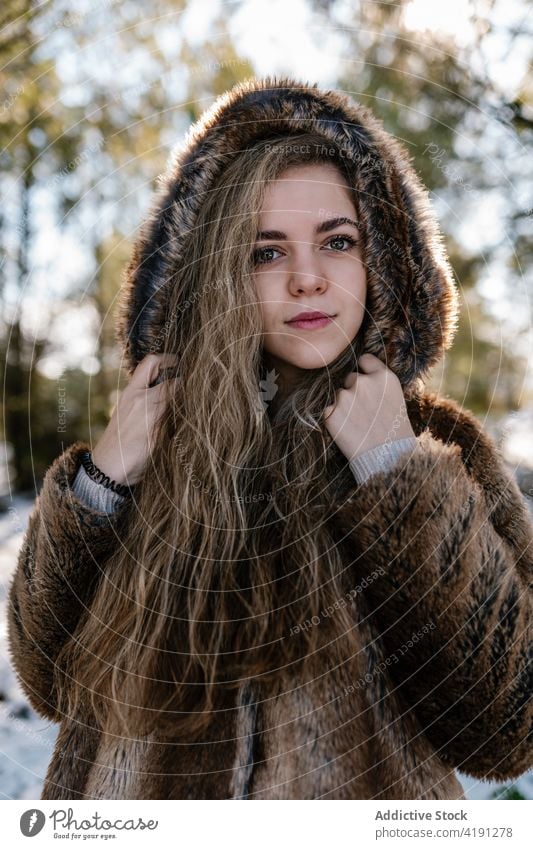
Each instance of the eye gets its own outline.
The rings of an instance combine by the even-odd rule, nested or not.
[[[274,260],[272,259],[262,259],[263,252],[268,251],[268,252],[272,251],[276,252],[277,249],[270,247],[262,247],[254,250],[253,254],[254,264],[265,264]]]
[[[329,238],[328,243],[335,241],[344,241],[348,242],[350,248],[358,244],[358,241],[354,239],[350,236],[345,234],[337,234]],[[344,250],[339,252],[345,252]]]
[[[279,252],[276,248],[272,247],[266,246],[254,250],[253,255],[254,264],[266,264],[274,261],[275,257],[272,257],[268,259],[263,258],[263,252]],[[344,241],[348,243],[349,247],[344,250],[336,250],[333,252],[345,252],[358,244],[358,241],[346,234],[336,234],[327,240],[326,244],[330,244],[335,241]]]

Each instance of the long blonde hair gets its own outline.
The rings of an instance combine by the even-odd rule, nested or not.
[[[356,484],[345,461],[319,418],[349,371],[354,371],[368,313],[356,338],[329,367],[307,371],[299,387],[280,402],[260,391],[267,374],[261,339],[261,315],[253,280],[253,248],[266,186],[290,166],[309,161],[332,162],[344,176],[342,158],[319,135],[301,133],[262,140],[237,155],[209,189],[190,237],[179,275],[173,280],[163,351],[179,354],[179,389],[169,395],[145,474],[128,509],[115,549],[106,556],[90,607],[57,663],[69,671],[69,683],[60,690],[63,711],[72,716],[84,701],[100,728],[132,733],[168,728],[172,735],[192,739],[205,729],[221,688],[230,689],[251,677],[259,684],[273,678],[291,681],[325,649],[340,662],[357,650],[352,612],[338,602],[350,577],[344,574],[343,559],[325,522],[339,493]],[[326,617],[320,613],[336,602],[335,615]]]

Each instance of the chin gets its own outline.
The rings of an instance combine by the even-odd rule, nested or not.
[[[294,366],[302,370],[314,370],[326,368],[332,363],[333,363],[338,356],[340,352],[337,352],[329,354],[317,355],[296,361],[292,362]]]

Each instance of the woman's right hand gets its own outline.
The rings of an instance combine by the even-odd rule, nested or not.
[[[151,449],[153,432],[162,411],[161,406],[167,394],[167,380],[163,380],[155,385],[151,386],[158,377],[159,370],[165,367],[175,367],[177,363],[177,355],[149,354],[138,364],[127,385],[121,393],[108,425],[92,452],[92,458],[95,465],[111,479],[120,484],[133,485],[142,478]],[[177,378],[171,378],[169,382],[177,382]]]

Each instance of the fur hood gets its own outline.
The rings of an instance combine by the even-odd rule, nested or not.
[[[164,734],[140,737],[135,728],[121,738],[97,727],[93,715],[63,715],[55,686],[68,689],[72,671],[59,658],[91,601],[110,552],[120,543],[126,512],[102,513],[73,494],[72,485],[88,442],[74,442],[50,466],[30,520],[9,592],[8,619],[10,653],[24,690],[35,711],[61,725],[41,799],[464,799],[455,770],[483,779],[508,780],[533,767],[531,740],[533,717],[531,658],[533,615],[533,526],[522,496],[492,441],[475,417],[450,399],[415,391],[406,403],[417,442],[415,451],[351,489],[350,496],[325,517],[344,560],[347,592],[316,618],[321,622],[348,606],[361,647],[343,664],[334,652],[315,653],[313,673],[286,689],[261,680],[245,680],[234,699],[221,692],[209,730],[199,743]],[[259,134],[317,128],[349,150],[366,242],[367,284],[373,290],[375,326],[369,330],[366,349],[383,357],[405,387],[416,384],[451,343],[457,306],[456,293],[427,199],[403,150],[367,110],[339,94],[282,80],[244,82],[219,99],[191,130],[184,146],[175,154],[160,195],[138,239],[122,293],[119,333],[130,371],[163,337],[169,282],[179,269],[181,241],[193,225],[204,192],[228,158]],[[296,628],[316,627],[319,622],[305,621]]]
[[[165,336],[164,329],[168,311],[168,288],[179,270],[184,241],[190,232],[207,191],[220,172],[238,152],[257,139],[311,130],[324,135],[324,145],[334,142],[341,147],[360,204],[359,217],[364,243],[368,300],[374,322],[366,329],[365,350],[382,358],[406,388],[424,376],[451,344],[457,323],[458,295],[430,202],[405,149],[390,135],[368,109],[336,91],[328,91],[286,77],[249,78],[219,97],[194,125],[174,152],[150,212],[136,240],[119,299],[117,335],[129,374],[147,353],[160,353]]]

